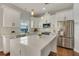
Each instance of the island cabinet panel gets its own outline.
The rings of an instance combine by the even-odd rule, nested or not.
[[[15,38],[17,39],[11,39],[10,42],[10,55],[13,56],[20,56],[21,51],[20,48],[20,42],[19,38]]]
[[[56,49],[57,45],[57,39],[56,39],[54,34],[52,37],[52,33],[51,35],[43,35],[40,37],[37,35],[30,35],[23,37],[15,38],[10,40],[10,50],[11,56],[48,56],[50,52],[50,51],[57,52],[56,50],[57,48]],[[48,38],[49,38],[49,39],[48,40]]]

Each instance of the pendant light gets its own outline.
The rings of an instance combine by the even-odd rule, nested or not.
[[[34,9],[32,9],[31,14],[33,17],[34,15]]]

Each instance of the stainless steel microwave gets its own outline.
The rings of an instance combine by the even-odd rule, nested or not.
[[[47,24],[43,24],[43,28],[47,28],[51,27],[51,24],[49,23],[45,23]]]

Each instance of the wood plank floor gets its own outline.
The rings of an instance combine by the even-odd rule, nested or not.
[[[2,52],[0,52],[0,56],[10,56],[10,53],[5,54]]]
[[[5,56],[3,52],[1,50],[0,55],[1,56]]]
[[[57,47],[57,55],[60,56],[74,56],[74,51],[73,50],[60,47]]]
[[[51,52],[50,52],[49,56],[79,56],[79,53],[73,51],[73,50],[60,47],[57,47],[57,53]]]

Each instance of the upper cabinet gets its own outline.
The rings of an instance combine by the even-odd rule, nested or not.
[[[16,10],[6,6],[3,6],[3,27],[19,27],[20,25],[20,12]]]
[[[40,18],[31,17],[31,28],[39,28],[39,24]]]
[[[51,15],[47,13],[45,15],[41,17],[41,19],[43,22],[44,23],[50,23],[51,21],[50,22],[51,18],[50,19]]]
[[[79,4],[74,4],[73,10],[74,12],[74,18],[75,24],[79,24]]]
[[[58,12],[56,12],[55,16],[56,14],[56,20],[59,21],[69,20],[73,20],[74,19],[73,10],[74,9],[67,9],[69,10],[65,10]]]
[[[0,7],[0,28],[3,24],[3,19],[2,21],[3,17],[3,10],[1,6]]]
[[[39,27],[42,28],[43,28],[43,24],[50,23],[51,25],[52,26],[53,21],[52,23],[53,17],[51,20],[51,15],[47,13],[45,15],[40,18]]]
[[[34,17],[31,18],[31,27],[34,28],[43,28],[43,24],[50,23],[52,28],[53,26],[53,25],[55,22],[55,16],[52,15],[52,17],[50,14],[46,13],[44,16],[36,18]]]

